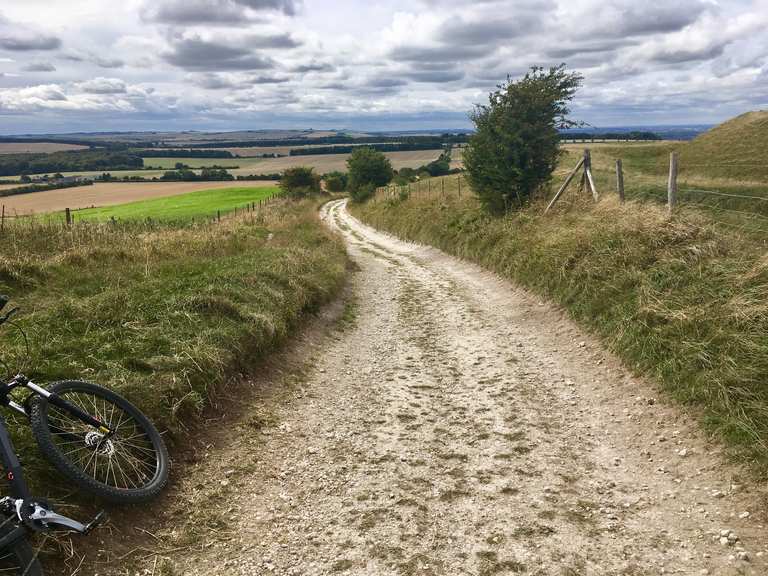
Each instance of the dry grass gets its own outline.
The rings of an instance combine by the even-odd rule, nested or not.
[[[251,368],[290,333],[303,315],[334,295],[345,277],[346,255],[341,241],[329,233],[318,219],[315,204],[282,202],[262,213],[212,224],[171,227],[142,224],[79,224],[71,228],[34,219],[7,223],[0,247],[0,293],[8,294],[24,311],[19,318],[29,337],[32,357],[26,358],[23,340],[16,331],[4,329],[2,357],[10,371],[20,367],[40,382],[76,377],[98,381],[128,396],[163,428],[172,429],[171,445],[205,404],[210,393]],[[12,430],[33,480],[42,479],[47,467],[35,458],[36,452],[23,424],[14,423]]]
[[[504,218],[493,219],[484,214],[464,183],[462,199],[456,195],[456,177],[446,179],[446,195],[411,194],[406,200],[397,197],[353,208],[356,214],[371,224],[410,240],[431,244],[460,257],[477,262],[563,305],[579,322],[603,338],[607,346],[637,369],[656,378],[679,401],[701,406],[707,426],[735,447],[741,455],[759,462],[764,471],[768,465],[768,388],[764,385],[768,367],[768,262],[763,239],[718,226],[707,215],[688,210],[669,220],[664,207],[653,203],[631,202],[622,205],[609,196],[596,205],[584,197],[571,197],[553,214],[542,216],[543,204],[538,203]]]

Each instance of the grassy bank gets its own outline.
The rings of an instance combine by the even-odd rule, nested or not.
[[[664,208],[653,203],[629,202],[623,205],[608,197],[596,205],[588,201],[574,201],[569,208],[544,217],[541,204],[496,220],[483,214],[465,186],[461,199],[456,193],[456,178],[448,178],[445,196],[420,194],[352,207],[353,213],[367,223],[413,241],[434,245],[449,253],[480,264],[563,306],[578,322],[602,338],[606,346],[639,371],[654,378],[679,401],[702,407],[706,426],[766,471],[768,463],[768,388],[765,379],[768,369],[768,265],[764,239],[742,234],[720,227],[704,215],[688,210],[669,221]]]
[[[216,216],[218,210],[222,214],[230,212],[237,208],[242,208],[253,202],[259,202],[280,193],[279,187],[238,187],[234,184],[232,188],[204,190],[178,195],[138,201],[124,204],[81,210],[76,212],[75,219],[104,221],[113,218],[120,220],[142,219],[151,218],[155,220],[177,221]]]
[[[345,277],[346,256],[342,243],[323,228],[317,215],[317,204],[277,203],[260,218],[249,215],[212,224],[179,227],[147,226],[140,223],[110,224],[82,223],[71,228],[30,220],[7,225],[0,246],[0,292],[8,294],[24,313],[19,319],[29,337],[31,356],[26,360],[23,339],[11,327],[3,330],[1,354],[11,371],[19,367],[40,382],[80,376],[117,389],[147,412],[163,428],[171,429],[171,442],[200,412],[212,391],[255,366],[257,361],[283,340],[305,314],[336,294]],[[47,467],[35,459],[36,452],[22,422],[15,422],[12,429],[33,479],[41,479]]]

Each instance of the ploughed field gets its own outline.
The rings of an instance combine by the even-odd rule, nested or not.
[[[5,205],[6,214],[28,215],[28,214],[60,211],[66,208],[76,209],[109,206],[157,198],[167,197],[204,190],[227,189],[238,188],[238,183],[228,182],[158,182],[136,183],[97,183],[91,186],[86,186],[23,194],[0,198],[0,203]],[[246,183],[249,189],[274,188],[275,182],[270,181],[255,181]]]

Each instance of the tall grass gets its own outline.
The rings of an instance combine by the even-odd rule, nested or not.
[[[21,220],[6,227],[0,242],[0,289],[24,310],[18,321],[25,329],[31,346],[28,358],[21,334],[8,326],[0,336],[0,349],[9,373],[19,369],[40,382],[69,378],[83,378],[109,385],[136,403],[175,439],[205,405],[211,391],[254,366],[257,361],[288,335],[301,316],[335,294],[345,275],[346,256],[342,243],[324,229],[317,216],[315,204],[282,202],[262,214],[224,220],[221,224],[166,226],[139,222],[117,224],[81,223],[71,228],[41,220]],[[12,422],[12,429],[34,479],[44,478],[45,465],[36,459],[24,422]]]
[[[589,200],[573,198],[556,213],[544,216],[541,202],[502,218],[490,218],[482,212],[463,184],[464,195],[458,198],[455,178],[448,178],[445,193],[403,195],[353,207],[354,214],[374,226],[412,241],[434,245],[449,253],[478,263],[564,306],[577,321],[602,338],[606,346],[639,371],[653,377],[679,401],[701,407],[707,427],[730,444],[741,455],[757,463],[763,471],[768,470],[768,302],[768,261],[762,239],[723,229],[704,215],[690,211],[669,219],[663,206],[652,203],[632,201],[622,204],[609,196],[596,205]]]

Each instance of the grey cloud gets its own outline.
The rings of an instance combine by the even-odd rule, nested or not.
[[[93,57],[93,63],[102,68],[111,69],[121,68],[125,66],[125,62],[118,58],[113,58]]]
[[[367,86],[373,88],[393,88],[402,86],[407,85],[407,81],[397,78],[380,77],[378,78],[369,79],[365,84]]]
[[[157,1],[147,2],[141,12],[142,19],[146,21],[175,25],[209,25],[246,26],[258,20],[248,13],[248,9],[259,12],[264,11],[278,11],[290,16],[295,15],[299,4],[293,0],[167,0],[158,4]]]
[[[84,92],[91,94],[123,94],[127,92],[126,83],[119,79],[109,78],[96,78],[92,80],[78,83],[79,88]]]
[[[301,3],[300,0],[234,0],[239,4],[243,5],[255,10],[272,10],[279,11],[291,16],[295,15]]]
[[[270,69],[275,67],[275,63],[270,58],[258,56],[246,48],[236,47],[198,38],[177,39],[173,45],[172,51],[163,55],[163,59],[173,65],[191,71],[212,71],[216,70],[231,71],[239,71]]]
[[[489,44],[513,40],[518,37],[534,33],[542,28],[543,24],[542,19],[544,15],[541,11],[524,13],[511,18],[492,19],[486,19],[474,21],[467,21],[460,17],[455,17],[449,20],[443,25],[438,33],[438,39],[447,43],[458,43],[464,45],[478,45],[485,46]]]
[[[616,39],[614,40],[603,40],[595,42],[593,41],[573,44],[569,43],[562,43],[555,46],[546,51],[546,55],[553,58],[560,58],[564,59],[579,54],[588,54],[612,51],[625,46],[633,45],[637,42],[630,41],[623,39]]]
[[[61,47],[62,43],[61,39],[55,36],[35,31],[24,25],[12,22],[0,15],[0,49],[4,49],[10,51],[44,51],[55,50]]]
[[[465,77],[465,72],[458,70],[446,70],[442,71],[428,70],[416,70],[404,74],[404,76],[416,82],[425,83],[446,83],[460,80]]]
[[[390,53],[390,57],[397,61],[406,62],[448,62],[474,60],[488,55],[488,48],[485,46],[470,46],[450,45],[446,44],[435,46],[419,46],[407,45],[394,48]]]
[[[300,73],[319,72],[331,72],[335,71],[335,67],[329,63],[324,63],[315,61],[309,62],[311,63],[296,66],[291,69],[292,72]]]
[[[222,24],[239,26],[249,25],[251,21],[246,14],[243,6],[237,4],[231,0],[174,0],[169,2],[147,4],[141,13],[141,18],[145,21],[176,25],[189,25],[204,24],[211,25]]]
[[[247,80],[248,83],[256,85],[273,84],[280,84],[289,82],[290,78],[286,77],[274,76],[256,76]]]
[[[23,67],[22,70],[28,72],[52,72],[56,71],[56,67],[52,64],[47,62],[33,62]]]
[[[651,56],[651,61],[662,63],[673,64],[709,60],[717,57],[723,54],[725,47],[727,43],[721,43],[699,49],[692,48],[690,49],[667,49],[661,50]]]
[[[632,3],[632,5],[624,8],[621,20],[622,24],[619,28],[618,33],[628,35],[643,35],[672,32],[677,31],[695,22],[710,5],[701,0],[679,0],[675,2],[660,3],[656,5],[640,4]]]
[[[276,35],[252,35],[242,40],[240,44],[249,46],[253,48],[272,49],[292,49],[301,46],[301,42],[295,39],[288,34],[280,34]]]
[[[242,84],[231,80],[214,73],[209,73],[195,77],[192,80],[194,83],[203,88],[212,90],[231,89],[235,89],[242,88]]]

